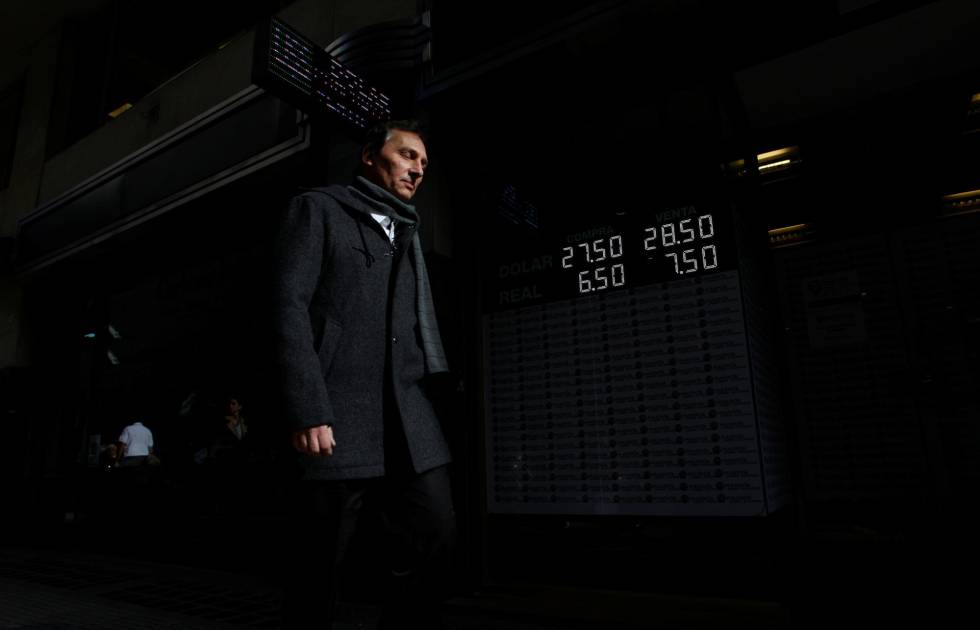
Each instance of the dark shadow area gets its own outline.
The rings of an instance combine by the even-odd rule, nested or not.
[[[452,257],[436,254],[428,264],[454,373],[443,394],[441,414],[455,458],[452,471],[460,534],[454,569],[456,600],[505,624],[537,615],[595,628],[606,617],[626,627],[721,627],[724,614],[736,615],[730,626],[801,627],[898,623],[941,625],[968,609],[971,571],[980,557],[975,489],[980,478],[980,299],[977,292],[980,213],[948,196],[977,190],[978,138],[971,101],[980,79],[974,70],[931,79],[789,122],[753,128],[733,75],[766,57],[764,10],[739,19],[751,41],[729,59],[725,52],[741,39],[724,28],[727,10],[702,23],[684,11],[658,22],[640,9],[425,96],[418,108],[431,125],[430,155],[452,226]],[[298,470],[279,418],[271,335],[271,239],[286,201],[343,142],[326,132],[309,152],[206,195],[24,279],[34,365],[0,372],[6,427],[0,446],[0,474],[13,480],[4,546],[96,554],[277,580],[300,541],[289,525]],[[660,388],[645,376],[642,354],[666,353],[667,344],[604,328],[618,294],[634,331],[648,314],[682,328],[676,302],[649,307],[641,294],[689,289],[693,305],[722,273],[738,278],[730,291],[746,356],[744,393],[752,420],[743,441],[755,459],[722,461],[722,447],[743,438],[706,414],[701,435],[688,429],[672,346]],[[564,248],[632,229],[642,244],[652,216],[696,204],[716,213],[720,259],[700,258],[703,274],[683,279],[678,262],[631,276],[648,251],[629,259],[626,278],[606,275],[609,300],[595,298],[600,276],[592,273],[585,298],[580,269],[562,272]],[[838,21],[830,4],[807,3],[809,19],[774,37],[775,51],[785,54],[921,4],[901,2],[856,9]],[[369,514],[348,558],[345,600],[355,607],[377,604],[378,522]],[[567,343],[569,356],[595,355],[590,366],[568,368],[569,411],[564,418],[541,374],[559,373],[554,352],[537,363],[517,350]],[[542,342],[504,316],[565,301],[571,323]],[[137,419],[153,432],[155,463],[119,466],[119,433]],[[674,404],[655,420],[629,418],[618,399],[625,382],[642,405]],[[489,44],[456,33],[441,40],[463,64]],[[705,332],[690,352],[713,358],[703,302],[691,310]],[[790,146],[796,151],[782,168],[760,168],[761,154]],[[541,457],[567,420],[576,422],[565,446]],[[619,342],[629,367],[612,374],[609,346]],[[507,396],[526,405],[510,419],[492,405]],[[574,485],[555,478],[564,458],[574,460]],[[725,481],[741,465],[754,467],[744,487]],[[581,412],[592,375],[599,384],[589,416]],[[534,31],[530,23],[499,34],[505,43]],[[653,600],[671,615],[651,622]],[[492,478],[510,464],[511,486]],[[675,485],[655,487],[658,472]]]

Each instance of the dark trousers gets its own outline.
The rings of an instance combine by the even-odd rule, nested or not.
[[[457,534],[447,465],[417,474],[401,462],[396,466],[386,466],[386,477],[372,479],[301,482],[295,528],[285,550],[290,556],[283,611],[283,628],[330,629],[337,614],[338,595],[343,583],[342,564],[353,536],[364,516],[378,517],[383,540],[371,540],[372,545],[382,545],[383,566],[372,572],[378,576],[376,583],[383,599],[381,627],[441,628],[441,606],[447,592],[450,555]]]

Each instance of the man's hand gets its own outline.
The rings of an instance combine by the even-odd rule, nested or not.
[[[333,435],[332,429],[330,425],[321,425],[297,431],[293,433],[292,439],[294,448],[300,453],[318,456],[328,456],[332,455],[333,449],[336,445]]]

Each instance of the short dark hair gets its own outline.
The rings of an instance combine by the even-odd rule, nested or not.
[[[361,149],[367,149],[371,155],[376,155],[381,149],[388,138],[391,131],[396,130],[404,131],[414,133],[420,137],[425,144],[426,139],[417,120],[390,120],[379,122],[369,128],[364,137],[364,142]]]

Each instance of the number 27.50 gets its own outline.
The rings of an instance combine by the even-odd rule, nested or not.
[[[591,242],[585,242],[579,243],[574,247],[568,246],[563,248],[562,268],[572,268],[574,264],[575,247],[579,248],[583,251],[586,262],[591,263],[601,262],[609,258],[617,258],[622,257],[623,253],[622,235],[615,235],[607,239],[598,239]]]

